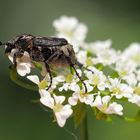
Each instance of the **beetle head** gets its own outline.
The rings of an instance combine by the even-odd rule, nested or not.
[[[5,45],[5,52],[6,54],[11,52],[13,48],[14,50],[15,48],[18,49],[21,47],[22,47],[22,45],[24,41],[21,41],[23,36],[24,35],[21,35],[17,36],[5,43],[2,45]],[[21,43],[22,43],[22,44],[21,45]]]
[[[13,43],[9,41],[5,43],[0,42],[0,46],[5,46],[5,53],[10,53],[13,48],[15,48],[14,43]]]
[[[11,52],[13,48],[14,50],[15,46],[15,45],[11,43],[7,42],[5,45],[5,52],[6,54]]]

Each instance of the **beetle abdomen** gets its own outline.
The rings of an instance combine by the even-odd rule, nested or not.
[[[67,40],[66,40],[62,38],[57,38],[51,37],[53,38],[41,37],[37,37],[33,38],[33,45],[36,46],[40,46],[44,47],[42,46],[47,47],[51,47],[54,46],[52,47],[56,46],[60,46],[67,45],[68,44]]]

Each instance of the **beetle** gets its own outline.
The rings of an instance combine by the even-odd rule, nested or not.
[[[67,40],[63,38],[49,37],[45,37],[35,36],[28,34],[23,34],[17,36],[5,43],[0,43],[0,45],[5,45],[5,54],[10,54],[12,50],[13,49],[17,49],[18,51],[14,53],[13,59],[13,63],[16,68],[17,63],[16,60],[16,59],[23,56],[23,55],[25,51],[28,52],[31,60],[39,62],[43,62],[45,65],[46,69],[49,74],[50,79],[50,83],[48,87],[47,88],[48,91],[51,86],[52,84],[52,73],[50,67],[51,63],[53,65],[70,66],[73,68],[76,74],[79,79],[83,84],[85,88],[85,93],[87,92],[87,88],[86,85],[83,80],[80,76],[76,69],[76,65],[80,67],[81,69],[83,66],[83,65],[77,61],[73,47],[71,44],[69,44]]]

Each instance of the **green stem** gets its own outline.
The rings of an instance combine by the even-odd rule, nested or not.
[[[39,88],[35,85],[27,84],[29,83],[22,81],[24,80],[19,79],[15,68],[11,67],[10,70],[10,78],[13,82],[22,87],[30,90],[37,91],[38,89]]]
[[[80,139],[78,140],[88,140],[88,129],[87,116],[85,114],[85,119],[84,117],[83,121],[80,126]]]

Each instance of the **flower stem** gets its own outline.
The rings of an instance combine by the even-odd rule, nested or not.
[[[88,140],[88,129],[87,116],[85,114],[85,119],[84,117],[83,121],[80,126],[80,139],[78,140]]]

